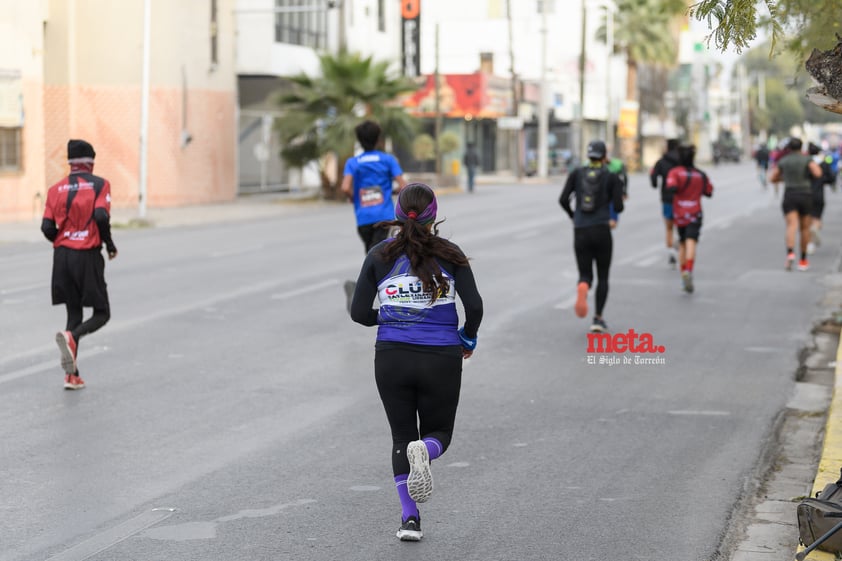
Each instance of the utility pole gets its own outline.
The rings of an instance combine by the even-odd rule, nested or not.
[[[440,139],[442,128],[442,117],[440,103],[440,86],[439,59],[439,23],[436,21],[435,30],[435,36],[434,53],[435,57],[434,80],[435,114],[435,140],[434,144],[435,152],[435,165],[436,181],[438,182],[441,172],[441,163]]]
[[[347,51],[346,23],[345,20],[345,0],[341,0],[334,3],[328,3],[328,8],[335,6],[338,10],[338,48],[339,52],[343,52]]]
[[[585,78],[586,60],[586,0],[581,0],[581,39],[579,63],[579,107],[576,115],[575,138],[575,149],[574,156],[577,164],[583,161],[584,145],[584,119],[583,115],[584,105]]]
[[[742,152],[746,157],[751,158],[751,140],[750,119],[749,112],[750,104],[748,99],[749,95],[747,84],[747,76],[745,64],[738,64],[739,88],[739,94],[741,123],[740,127],[742,132],[741,144]]]
[[[611,82],[611,74],[612,70],[611,65],[614,47],[614,4],[610,1],[605,5],[606,15],[606,38],[607,48],[606,77],[606,112],[606,131],[605,140],[610,149],[616,151],[613,122],[613,108]]]
[[[516,118],[518,114],[519,105],[518,82],[515,65],[513,42],[513,32],[511,8],[512,0],[508,0],[506,5],[508,24],[509,48],[512,96],[512,116]],[[510,138],[513,138],[514,151],[514,167],[518,180],[522,178],[521,154],[520,145],[520,129],[513,129],[510,134]]]
[[[144,0],[142,76],[141,97],[140,149],[139,190],[138,198],[139,202],[138,214],[140,219],[146,218],[147,204],[148,137],[149,121],[150,65],[151,52],[150,48],[151,6],[151,0]]]
[[[547,4],[548,0],[541,0],[541,57],[540,90],[538,124],[538,139],[537,172],[538,177],[545,178],[548,176],[548,134],[549,120],[547,104],[547,99],[548,89],[546,78],[547,56]]]

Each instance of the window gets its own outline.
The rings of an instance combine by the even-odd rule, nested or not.
[[[316,49],[326,48],[326,10],[325,3],[321,0],[275,0],[275,42],[305,46]]]
[[[386,26],[385,19],[386,21],[385,12],[385,0],[378,0],[378,31],[382,32],[386,32]]]
[[[21,128],[12,128],[2,127],[0,130],[0,171],[19,171],[21,167]]]

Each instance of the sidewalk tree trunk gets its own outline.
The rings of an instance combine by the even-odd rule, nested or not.
[[[327,54],[320,56],[320,76],[314,78],[304,73],[290,78],[290,89],[278,96],[278,104],[282,112],[275,125],[281,140],[281,158],[290,166],[303,168],[314,163],[318,165],[323,198],[336,200],[344,197],[339,188],[345,163],[355,152],[355,127],[366,118],[377,121],[383,130],[384,136],[399,144],[408,146],[418,127],[417,120],[405,112],[395,101],[401,96],[418,88],[416,81],[391,73],[388,62],[375,62],[372,58],[342,51],[336,55]]]

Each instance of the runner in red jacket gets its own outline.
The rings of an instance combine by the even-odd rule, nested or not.
[[[666,188],[674,193],[673,202],[673,213],[679,236],[679,259],[684,290],[691,294],[694,290],[692,274],[695,260],[696,248],[700,235],[703,215],[701,201],[702,196],[711,197],[713,193],[713,187],[705,173],[694,166],[694,161],[696,150],[694,145],[681,145],[679,149],[679,166],[672,168],[667,175]]]
[[[85,383],[80,376],[76,361],[79,339],[99,329],[110,319],[110,307],[104,273],[105,265],[101,251],[104,244],[110,260],[118,255],[110,231],[110,183],[105,179],[93,174],[95,152],[91,144],[83,140],[68,141],[67,151],[70,174],[49,188],[41,228],[44,235],[54,246],[51,288],[53,305],[65,304],[67,315],[66,329],[55,334],[61,355],[61,364],[65,374],[64,389],[77,390],[85,387]],[[93,307],[93,314],[88,320],[83,321],[83,307]]]

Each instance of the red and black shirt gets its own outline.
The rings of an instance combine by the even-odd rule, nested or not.
[[[80,250],[100,248],[104,242],[108,246],[113,246],[108,229],[103,234],[95,216],[97,209],[102,209],[106,216],[110,215],[111,198],[109,181],[90,172],[73,170],[71,174],[50,187],[47,194],[46,206],[43,218],[46,223],[55,223],[56,235],[52,239],[54,247],[64,247]]]

